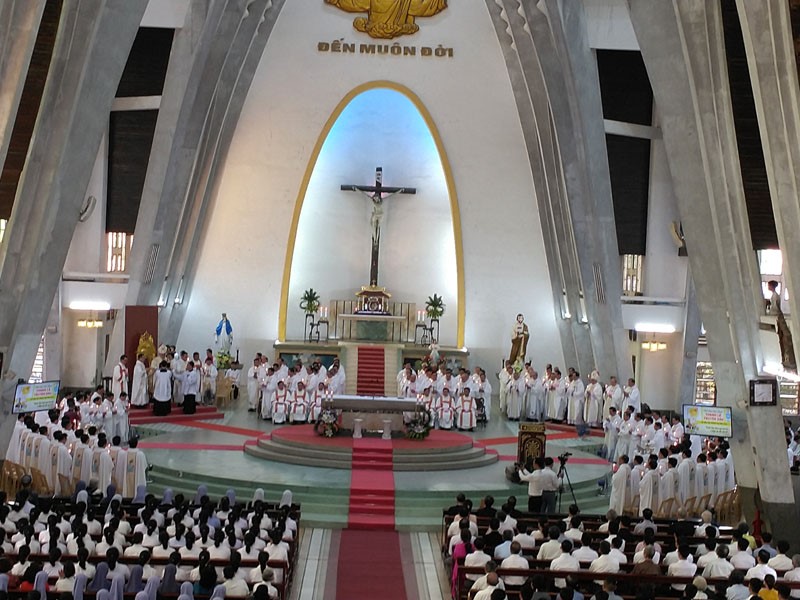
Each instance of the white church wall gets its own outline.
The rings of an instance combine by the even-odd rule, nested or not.
[[[432,114],[449,157],[458,194],[463,232],[466,313],[465,343],[472,353],[471,362],[495,371],[502,355],[508,351],[510,327],[516,312],[524,312],[533,334],[530,354],[536,363],[563,363],[529,165],[503,57],[487,9],[479,3],[461,3],[432,18],[419,19],[420,33],[398,39],[398,44],[417,48],[417,56],[358,54],[359,45],[376,42],[352,29],[353,15],[324,5],[290,2],[284,6],[256,74],[229,151],[210,218],[210,228],[200,252],[198,271],[178,344],[189,349],[207,346],[221,310],[227,311],[235,328],[235,343],[245,361],[257,350],[268,350],[279,333],[279,306],[286,246],[295,203],[310,156],[327,119],[345,94],[369,81],[390,80],[411,89]],[[356,44],[356,54],[320,52],[317,43],[343,40]],[[453,57],[420,56],[421,47],[435,48],[440,44],[453,50]],[[362,219],[342,236],[363,238],[367,208]],[[375,164],[349,177],[369,181]],[[387,176],[397,172],[397,165],[383,163]],[[435,289],[418,290],[418,302]],[[360,278],[366,267],[361,263],[354,266]],[[320,290],[325,301],[335,290]],[[287,331],[296,332],[297,323],[289,322]],[[289,307],[299,300],[290,296]]]

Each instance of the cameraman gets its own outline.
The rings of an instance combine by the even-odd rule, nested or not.
[[[529,457],[523,469],[518,463],[520,481],[528,482],[528,511],[531,513],[542,513],[542,497],[544,481],[543,477],[544,461],[541,457],[537,457],[533,462]]]
[[[559,479],[556,474],[552,469],[554,462],[550,456],[543,460],[545,467],[542,471],[543,484],[542,489],[542,503],[541,512],[547,514],[554,513],[556,509],[556,503],[557,493],[560,483]]]

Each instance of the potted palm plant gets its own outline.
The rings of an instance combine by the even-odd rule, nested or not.
[[[442,297],[434,293],[433,295],[428,297],[425,304],[427,316],[433,320],[438,320],[443,316],[446,306],[443,301]]]
[[[299,306],[307,315],[310,315],[316,313],[320,306],[320,295],[312,288],[310,288],[303,293]]]

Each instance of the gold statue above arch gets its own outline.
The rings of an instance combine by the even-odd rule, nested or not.
[[[140,337],[136,355],[143,354],[150,365],[157,354],[153,337],[149,332],[145,331]]]
[[[419,26],[414,22],[417,17],[429,17],[437,14],[447,8],[447,0],[325,0],[325,2],[347,12],[361,13],[366,12],[368,17],[358,17],[353,21],[353,25],[356,30],[366,33],[374,38],[383,39],[390,39],[404,35],[414,34],[419,30]]]

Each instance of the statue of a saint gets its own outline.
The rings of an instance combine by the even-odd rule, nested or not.
[[[772,293],[769,303],[769,314],[776,317],[776,327],[781,353],[782,364],[786,370],[796,371],[796,362],[793,345],[792,334],[785,319],[781,304],[781,297],[778,291],[779,282],[775,280],[768,281],[768,288]]]
[[[513,364],[519,360],[520,364],[524,363],[527,350],[527,346],[529,338],[529,332],[527,324],[524,323],[524,316],[518,313],[512,332],[512,343],[509,360]]]
[[[227,317],[227,313],[222,313],[222,317],[215,330],[215,344],[217,347],[219,352],[230,354],[233,339],[232,326]]]
[[[415,18],[422,17],[430,17],[439,13],[447,8],[447,0],[325,0],[325,2],[345,11],[355,13],[366,12],[368,16],[356,18],[353,23],[355,29],[378,39],[389,39],[399,36],[416,33],[420,28],[415,22]]]

